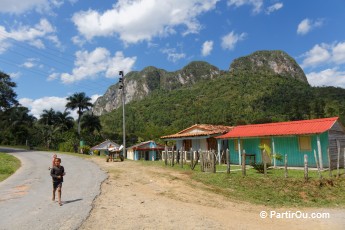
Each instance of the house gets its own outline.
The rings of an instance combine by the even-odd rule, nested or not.
[[[108,149],[111,145],[112,148],[117,148],[119,149],[120,147],[121,146],[116,143],[110,140],[107,140],[95,146],[90,149],[91,151],[96,150],[100,151],[100,154],[103,154],[108,155],[109,154]]]
[[[183,146],[185,151],[190,151],[191,148],[196,151],[201,149],[202,150],[215,150],[219,153],[221,149],[225,149],[227,145],[227,141],[217,141],[216,137],[224,134],[230,131],[234,127],[230,126],[217,125],[203,124],[196,124],[177,133],[171,135],[163,136],[160,138],[166,141],[176,141],[176,149],[181,149]],[[220,156],[220,154],[217,155]]]
[[[149,141],[143,142],[127,148],[127,159],[136,160],[156,160],[161,158],[161,153],[164,149],[164,146],[158,144],[151,140]]]
[[[316,163],[314,155],[315,150],[321,169],[329,167],[328,154],[328,148],[330,155],[332,168],[336,167],[339,147],[341,151],[341,157],[340,162],[344,163],[345,132],[344,129],[336,116],[331,118],[327,118],[307,120],[273,123],[237,126],[227,133],[218,137],[218,140],[228,140],[228,148],[230,152],[230,162],[233,164],[241,164],[241,154],[243,151],[248,155],[254,156],[256,162],[262,162],[266,155],[263,155],[259,146],[265,144],[271,148],[273,154],[278,153],[283,155],[287,154],[288,162],[288,166],[304,166],[304,155],[307,154],[309,166],[316,167]],[[284,161],[273,160],[273,165],[284,165]]]

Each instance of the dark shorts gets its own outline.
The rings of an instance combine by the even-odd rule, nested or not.
[[[53,180],[53,189],[57,189],[59,186],[61,189],[62,185],[62,182],[58,181],[59,182],[54,182]]]

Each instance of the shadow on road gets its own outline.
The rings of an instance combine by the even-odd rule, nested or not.
[[[0,152],[8,153],[21,152],[28,152],[28,150],[22,149],[9,148],[5,147],[0,147]]]
[[[67,204],[75,202],[83,200],[84,199],[75,199],[73,200],[65,201],[62,203]]]

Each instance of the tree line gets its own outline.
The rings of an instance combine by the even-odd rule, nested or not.
[[[17,96],[15,91],[16,83],[12,81],[8,74],[0,72],[0,144],[5,145],[28,145],[38,147],[45,149],[49,149],[65,151],[74,151],[75,147],[78,146],[81,139],[91,145],[98,143],[102,139],[101,130],[102,128],[99,117],[88,112],[92,107],[91,98],[87,96],[84,92],[75,93],[67,98],[67,102],[65,106],[65,111],[61,112],[51,108],[42,112],[38,118],[31,115],[29,109],[19,104],[16,98]],[[78,117],[76,121],[69,113],[74,110],[77,111]]]

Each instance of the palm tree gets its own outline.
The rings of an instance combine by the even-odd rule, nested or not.
[[[91,133],[93,133],[96,129],[98,132],[102,129],[99,117],[92,114],[87,114],[83,116],[81,120],[81,126],[84,131],[84,129]]]
[[[70,130],[74,125],[74,121],[73,117],[69,116],[70,114],[70,112],[66,112],[67,111],[63,112],[57,112],[56,115],[56,124],[59,128],[61,132]]]
[[[55,110],[51,108],[50,110],[43,110],[43,112],[40,116],[39,122],[42,124],[49,125],[54,125],[56,122],[56,114]]]
[[[85,110],[89,110],[93,105],[90,101],[91,101],[91,98],[86,96],[84,92],[79,92],[81,93],[75,93],[71,96],[67,98],[66,110],[71,109],[69,110],[73,110],[78,109],[77,113],[78,115],[78,134],[80,138],[80,124],[81,118]]]

